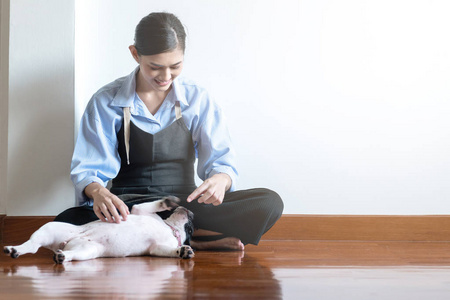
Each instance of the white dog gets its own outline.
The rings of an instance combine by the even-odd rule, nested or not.
[[[4,252],[14,258],[27,253],[35,253],[41,246],[54,251],[54,261],[59,264],[65,261],[94,259],[100,257],[117,257],[151,255],[156,256],[190,258],[195,257],[191,246],[182,244],[188,244],[194,229],[193,222],[193,213],[177,204],[179,199],[172,197],[167,197],[157,201],[134,205],[126,221],[122,221],[118,224],[99,221],[94,221],[84,225],[78,226],[67,223],[57,222],[50,222],[44,225],[34,233],[28,241],[18,246],[4,246]],[[171,216],[164,220],[155,213],[176,208]]]

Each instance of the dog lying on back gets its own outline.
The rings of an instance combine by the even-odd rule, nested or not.
[[[175,197],[167,197],[157,201],[134,205],[126,221],[119,223],[109,223],[98,220],[80,226],[59,222],[50,222],[44,225],[34,233],[28,241],[18,246],[4,246],[4,253],[14,258],[27,253],[35,253],[41,246],[54,251],[54,261],[59,264],[74,260],[85,260],[103,257],[118,257],[147,255],[169,257],[180,257],[186,259],[194,257],[194,252],[188,243],[194,230],[193,221],[193,213],[185,208],[178,205],[179,199]],[[174,209],[172,215],[164,220],[155,213]]]

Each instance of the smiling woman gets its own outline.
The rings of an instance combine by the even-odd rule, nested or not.
[[[144,102],[150,112],[155,115],[170,90],[172,82],[180,75],[183,65],[184,52],[179,48],[169,52],[151,55],[142,55],[138,52],[136,47],[133,45],[129,47],[133,57],[139,65],[140,71],[137,75],[136,82],[136,91],[141,100]]]
[[[261,236],[271,228],[282,214],[283,203],[279,195],[269,189],[256,189],[236,191],[237,171],[235,153],[221,109],[209,96],[205,90],[189,80],[179,77],[183,68],[186,34],[183,26],[175,15],[168,13],[151,13],[140,21],[135,30],[135,43],[129,47],[132,56],[138,65],[132,73],[101,88],[90,100],[83,115],[72,162],[72,179],[75,185],[78,202],[82,206],[69,209],[57,216],[56,220],[80,225],[98,219],[103,221],[119,223],[126,220],[137,194],[145,194],[152,200],[167,195],[174,195],[181,199],[181,205],[195,213],[194,223],[197,228],[191,243],[197,249],[223,248],[243,251],[245,243],[258,244]],[[198,157],[197,173],[204,182],[196,187],[194,163]],[[112,180],[111,190],[106,188],[107,182]]]
[[[136,27],[135,36],[135,44],[129,47],[132,56],[139,65],[140,71],[137,75],[136,82],[136,91],[138,95],[153,115],[157,112],[167,95],[171,87],[173,80],[179,76],[182,70],[184,57],[186,33],[183,26],[177,17],[172,14],[164,13],[154,13],[143,18]]]

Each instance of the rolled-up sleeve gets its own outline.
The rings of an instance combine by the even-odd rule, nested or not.
[[[94,181],[106,186],[107,182],[116,176],[120,169],[120,158],[117,151],[116,138],[109,133],[112,130],[105,130],[104,125],[100,120],[96,111],[87,109],[82,118],[80,125],[78,136],[73,155],[71,167],[71,178],[74,184],[75,188],[77,204],[80,205],[87,204],[92,205],[92,200],[87,197],[84,193],[85,187]]]
[[[224,173],[230,176],[232,183],[230,191],[236,190],[236,184],[238,177],[237,169],[235,164],[236,160],[236,155],[232,143],[229,131],[222,110],[205,94],[207,105],[202,108],[202,112],[199,119],[199,123],[194,131],[193,138],[198,155],[198,163],[197,172],[199,177],[204,180],[216,174]]]

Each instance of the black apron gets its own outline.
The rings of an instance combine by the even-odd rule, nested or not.
[[[118,150],[121,161],[121,167],[119,173],[112,182],[111,192],[117,195],[133,193],[153,193],[157,192],[173,194],[190,193],[196,188],[195,183],[195,172],[194,168],[195,158],[195,151],[190,131],[186,126],[181,114],[180,102],[175,103],[176,121],[169,126],[153,135],[140,129],[130,121],[128,114],[130,110],[124,109],[124,121],[122,126],[118,133]],[[126,133],[129,129],[129,135]]]

